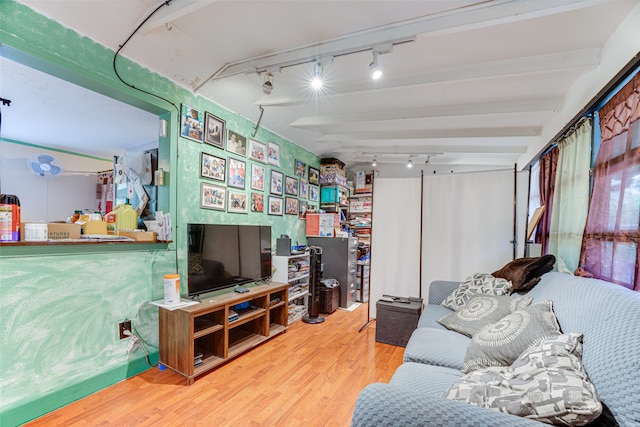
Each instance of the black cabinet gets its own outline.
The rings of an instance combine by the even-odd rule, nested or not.
[[[342,308],[348,308],[356,302],[357,262],[358,239],[353,237],[343,238],[317,237],[309,237],[308,242],[309,246],[318,246],[322,248],[323,278],[335,278],[338,282],[340,286],[340,293],[339,306]]]

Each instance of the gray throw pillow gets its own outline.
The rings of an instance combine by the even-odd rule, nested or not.
[[[461,310],[473,294],[494,295],[509,295],[512,289],[512,285],[510,281],[500,278],[496,278],[490,274],[482,273],[477,273],[468,277],[448,296],[444,300],[441,305],[455,311]]]
[[[581,361],[582,335],[571,333],[544,340],[523,352],[510,367],[493,367],[475,371],[465,375],[452,385],[444,394],[446,398],[555,425],[583,426],[596,419],[602,413],[603,408],[593,384],[590,380]]]
[[[523,298],[513,298],[509,296],[495,296],[479,294],[474,294],[461,310],[452,313],[437,320],[437,322],[447,328],[471,337],[483,327],[487,325],[495,323],[507,315],[515,311],[526,307],[530,305],[533,299],[531,297]]]
[[[462,369],[463,374],[476,370],[491,367],[510,366],[518,357],[524,351],[531,346],[539,343],[544,340],[561,334],[561,330],[553,310],[551,300],[540,303],[534,304],[505,316],[496,323],[485,326],[474,335],[471,342],[467,348]]]

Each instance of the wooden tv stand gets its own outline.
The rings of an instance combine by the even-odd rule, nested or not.
[[[204,299],[201,303],[171,310],[159,307],[159,363],[185,376],[189,385],[193,383],[196,377],[205,373],[267,340],[287,330],[288,322],[288,284],[272,283],[248,288],[250,292],[244,293],[233,292]],[[242,310],[235,310],[234,306],[248,301],[250,307]],[[229,321],[229,310],[238,312],[238,319]],[[196,358],[203,362],[194,366]]]

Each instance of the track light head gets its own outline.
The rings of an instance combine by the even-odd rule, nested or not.
[[[374,156],[372,163],[372,167],[376,167],[377,165],[377,161],[375,157]]]
[[[377,51],[373,51],[373,60],[370,64],[369,67],[371,78],[374,80],[378,80],[382,75],[382,70],[379,65],[377,59],[378,53]]]
[[[312,88],[316,90],[317,90],[321,89],[323,84],[322,77],[323,68],[320,62],[316,62],[311,83]]]
[[[406,168],[411,168],[413,167],[413,163],[411,158],[409,158],[406,166],[408,167]]]
[[[267,72],[265,75],[265,81],[262,86],[264,94],[268,95],[272,92],[273,88],[273,84],[271,80],[274,76],[272,74]]]

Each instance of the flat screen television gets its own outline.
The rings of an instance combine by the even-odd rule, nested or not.
[[[188,295],[192,297],[202,294],[266,279],[271,276],[271,226],[212,224],[187,224],[188,236]]]

